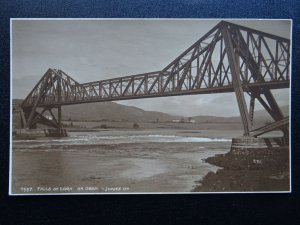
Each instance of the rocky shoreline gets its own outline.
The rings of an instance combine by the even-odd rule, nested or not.
[[[289,172],[290,168],[289,163],[289,147],[279,147],[281,148],[263,149],[258,149],[231,151],[226,154],[218,155],[206,159],[205,161],[211,164],[221,167],[216,173],[210,172],[200,181],[200,185],[192,190],[194,192],[257,192],[280,191],[290,191],[290,177]]]

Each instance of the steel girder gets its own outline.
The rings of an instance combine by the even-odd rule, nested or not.
[[[290,41],[287,39],[242,26],[227,22],[221,21],[196,42],[163,69],[159,71],[104,80],[80,84],[61,70],[49,69],[21,104],[25,114],[26,122],[29,127],[36,115],[35,111],[39,107],[47,109],[56,108],[66,105],[95,102],[167,96],[235,92],[244,129],[244,135],[249,135],[252,128],[253,120],[254,102],[256,98],[276,121],[282,120],[283,116],[270,90],[280,88],[289,88],[290,80]],[[250,111],[248,111],[244,95],[245,91],[251,96]]]

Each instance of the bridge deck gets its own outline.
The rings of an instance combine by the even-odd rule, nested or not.
[[[159,90],[150,92],[150,93],[146,91],[148,86],[150,82],[144,82],[143,88],[139,85],[133,86],[129,92],[123,84],[123,92],[120,84],[120,82],[122,86],[122,78],[118,79],[115,78],[110,80],[100,81],[82,84],[75,84],[77,85],[71,88],[74,89],[81,90],[76,93],[72,95],[69,92],[61,96],[61,100],[59,102],[56,95],[50,96],[45,96],[43,101],[39,105],[39,107],[56,107],[62,105],[70,105],[86,103],[112,101],[125,100],[147,98],[151,98],[172,96],[189,95],[204,94],[223,93],[227,93],[234,92],[234,88],[232,84],[233,83],[222,86],[217,86],[201,88],[189,88],[182,90],[176,90],[176,88],[169,89],[164,91]],[[246,91],[250,89],[261,88],[265,87],[271,89],[276,89],[289,88],[289,81],[285,80],[283,81],[271,81],[260,83],[243,83],[243,89]],[[33,98],[31,104],[26,103],[22,106],[25,108],[28,107],[32,107],[35,98]],[[118,89],[114,87],[119,86]],[[138,83],[133,81],[132,83]],[[128,82],[125,84],[128,85]]]
[[[222,93],[234,92],[236,97],[244,130],[244,135],[249,136],[253,118],[254,100],[258,100],[275,121],[283,120],[283,115],[275,99],[270,90],[280,88],[290,88],[290,40],[277,36],[227,22],[221,21],[162,70],[154,72],[115,78],[81,84],[61,70],[55,69],[49,69],[40,80],[22,103],[27,126],[34,127],[36,123],[46,122],[44,118],[35,112],[38,107],[43,108],[44,112],[48,110],[52,113],[51,108],[58,108],[58,112],[61,112],[61,106],[66,105],[96,102],[158,97],[182,95]],[[249,111],[247,107],[244,92],[250,95],[251,100]],[[60,129],[61,114],[59,114],[56,126]],[[283,132],[287,133],[285,127]]]

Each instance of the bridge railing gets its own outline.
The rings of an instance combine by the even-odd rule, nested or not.
[[[203,93],[216,93],[229,92],[233,91],[233,81],[228,56],[228,46],[226,47],[224,36],[224,28],[228,33],[236,58],[236,62],[239,67],[239,79],[245,90],[250,87],[268,86],[268,88],[285,88],[289,87],[290,43],[288,39],[283,38],[234,24],[222,21],[203,36],[164,68],[159,71],[115,78],[80,84],[61,70],[49,69],[41,80],[27,97],[23,103],[22,107],[31,107],[35,105],[42,106],[51,106],[67,104],[75,104],[84,102],[105,101],[140,98]]]

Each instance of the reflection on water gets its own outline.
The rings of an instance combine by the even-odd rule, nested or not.
[[[162,160],[148,159],[128,159],[127,158],[126,163],[134,165],[134,166],[125,170],[121,173],[121,176],[133,179],[143,179],[151,177],[155,175],[161,174],[166,172],[168,170],[167,167]]]

